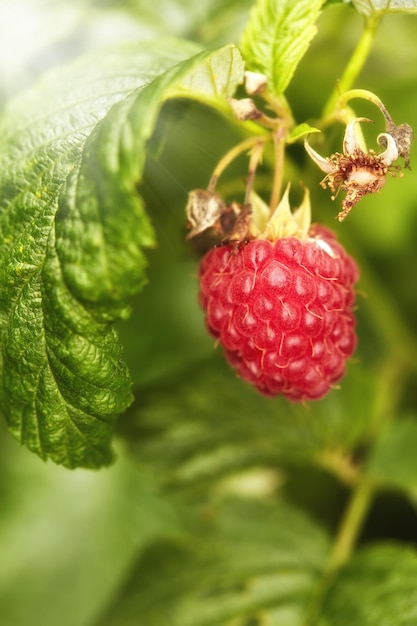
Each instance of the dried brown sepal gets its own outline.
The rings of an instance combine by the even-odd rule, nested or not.
[[[186,207],[187,225],[191,229],[186,238],[188,240],[203,232],[209,228],[214,227],[226,210],[226,206],[220,195],[212,191],[201,189],[197,189],[190,192],[188,198],[188,202]]]
[[[236,203],[233,203],[234,212],[236,216],[235,221],[230,232],[225,234],[223,238],[223,243],[228,243],[234,247],[238,248],[241,244],[249,239],[249,234],[252,216],[252,208],[251,204],[240,205]]]
[[[251,98],[236,99],[229,96],[228,100],[234,115],[237,120],[242,121],[254,120],[258,120],[263,117],[262,113],[256,106],[254,102]]]
[[[386,132],[394,139],[398,152],[398,156],[404,157],[404,167],[411,170],[410,163],[410,151],[414,136],[413,130],[409,124],[405,123],[397,125],[393,120],[387,109],[383,103],[377,99],[376,103],[385,119],[385,124]]]
[[[251,96],[257,95],[263,92],[267,86],[267,78],[264,74],[256,72],[245,71],[245,88],[247,93]]]
[[[398,153],[404,160],[404,167],[411,170],[410,163],[410,155],[411,147],[414,136],[413,130],[409,124],[405,123],[396,126],[393,122],[391,123],[387,123],[387,132],[393,137],[397,147]]]

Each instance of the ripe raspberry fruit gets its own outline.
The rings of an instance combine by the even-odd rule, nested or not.
[[[226,358],[241,378],[253,384],[261,393],[271,396],[282,395],[293,401],[313,400],[323,397],[344,374],[346,359],[352,355],[356,347],[355,320],[351,310],[355,297],[353,286],[358,276],[358,269],[355,262],[345,251],[331,231],[319,226],[312,226],[305,237],[285,236],[272,241],[259,237],[237,247],[227,244],[211,249],[202,259],[199,270],[200,288],[200,303],[206,314],[206,323],[210,332],[224,348]]]

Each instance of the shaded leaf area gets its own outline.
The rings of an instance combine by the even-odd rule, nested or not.
[[[204,13],[200,14],[200,18],[195,24],[191,35],[201,41],[208,43],[224,44],[230,41],[238,43],[240,36],[246,25],[249,11],[253,4],[253,0],[230,0],[226,3],[222,0],[211,0],[210,5]]]
[[[122,457],[111,468],[96,472],[81,470],[70,472],[61,467],[45,464],[22,448],[11,438],[6,436],[6,430],[1,424],[1,483],[2,514],[0,521],[0,612],[2,624],[9,626],[31,626],[40,619],[43,626],[91,626],[129,573],[132,565],[149,542],[178,534],[180,526],[179,517],[166,500],[159,499],[148,476],[134,463]]]
[[[130,14],[137,15],[142,24],[144,19],[151,25],[156,26],[167,34],[172,32],[177,36],[194,39],[212,45],[220,45],[237,41],[246,21],[249,10],[254,0],[215,0],[202,0],[197,3],[192,0],[184,0],[174,3],[170,0],[163,0],[154,5],[146,0],[128,0],[123,3],[128,6]],[[116,6],[120,6],[119,0],[111,0]]]
[[[324,0],[300,0],[296,2],[292,0],[258,0],[252,10],[241,40],[241,49],[249,69],[260,72],[266,75],[268,80],[268,87],[271,93],[276,96],[284,93],[298,65],[308,48],[310,43],[317,31],[315,23],[319,16]]]
[[[205,52],[179,64],[197,51],[194,43],[171,41],[116,47],[75,65],[66,72],[51,75],[38,87],[9,106],[1,121],[0,193],[2,197],[0,271],[0,328],[2,344],[2,364],[1,407],[16,438],[42,456],[71,467],[82,465],[96,467],[111,461],[112,421],[132,401],[128,371],[120,359],[120,347],[113,326],[114,320],[125,316],[129,299],[143,285],[145,261],[143,248],[154,244],[154,233],[135,188],[144,164],[146,141],[152,133],[162,103],[187,75],[192,77],[192,98],[209,98],[210,102],[234,90],[242,75],[232,64],[243,66],[232,46],[214,52]],[[202,72],[202,80],[198,80],[198,67]],[[185,86],[180,94],[191,93]]]
[[[327,456],[349,454],[361,440],[366,440],[371,406],[374,393],[372,379],[351,368],[341,391],[335,390],[320,403],[307,405],[293,404],[280,398],[272,399],[261,396],[248,385],[236,378],[235,373],[225,364],[220,351],[203,361],[196,362],[184,370],[137,390],[138,403],[118,422],[118,433],[126,439],[134,452],[143,462],[147,461],[161,472],[161,478],[166,485],[196,489],[198,494],[206,493],[202,486],[213,487],[216,481],[244,469],[261,466],[275,467],[279,464],[298,467],[314,463],[326,463]],[[355,394],[351,390],[360,388],[363,392]]]
[[[405,492],[414,499],[417,495],[417,417],[411,415],[392,422],[380,432],[367,463],[367,475],[384,488],[398,489]]]
[[[138,618],[150,626],[197,626],[267,624],[271,626],[298,626],[321,574],[328,552],[328,540],[313,521],[283,501],[275,504],[241,500],[231,500],[213,509],[207,509],[201,522],[184,542],[166,542],[152,546],[137,564],[120,595],[97,626],[125,626],[137,623]]]
[[[374,545],[360,551],[341,572],[336,582],[330,591],[323,607],[322,616],[318,621],[319,626],[349,626],[356,624],[366,626],[414,626],[417,622],[417,587],[415,583],[417,575],[417,554],[412,548],[401,545]]]

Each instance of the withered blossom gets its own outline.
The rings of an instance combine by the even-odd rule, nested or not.
[[[343,145],[343,154],[336,152],[327,158],[321,157],[309,144],[307,137],[305,141],[305,147],[308,154],[326,175],[320,184],[324,188],[328,187],[332,192],[333,201],[340,191],[345,191],[346,195],[342,203],[342,209],[338,215],[339,222],[343,220],[349,213],[355,204],[366,195],[378,192],[385,185],[387,172],[393,175],[399,174],[399,167],[393,165],[400,155],[396,140],[389,132],[379,134],[377,138],[378,144],[386,149],[379,153],[371,149],[365,151],[356,131],[356,124],[365,121],[372,121],[365,118],[356,118],[347,124]]]

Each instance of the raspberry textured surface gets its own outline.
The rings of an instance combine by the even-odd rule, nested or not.
[[[200,303],[205,312],[208,330],[223,347],[226,358],[241,378],[253,384],[261,393],[272,396],[281,395],[293,401],[313,400],[323,397],[342,377],[345,371],[345,362],[354,352],[356,345],[355,320],[352,310],[355,298],[353,286],[358,277],[358,268],[353,258],[349,256],[331,231],[321,226],[311,226],[308,238],[284,237],[273,242],[259,239],[243,244],[237,249],[227,244],[210,250],[201,261],[199,273],[200,283]]]

